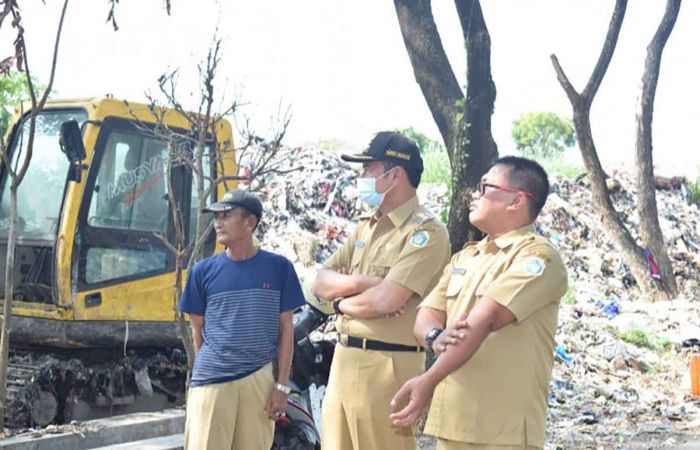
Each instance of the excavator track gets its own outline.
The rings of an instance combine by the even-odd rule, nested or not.
[[[9,428],[21,428],[29,426],[32,422],[32,410],[38,411],[36,415],[40,415],[39,412],[38,396],[34,388],[35,382],[38,378],[40,371],[40,367],[36,365],[18,362],[9,362],[7,372],[7,386],[5,426]],[[41,421],[41,417],[36,417]]]
[[[17,429],[32,427],[42,427],[52,423],[68,423],[74,420],[87,420],[117,414],[159,410],[183,403],[186,377],[186,359],[181,351],[177,349],[168,351],[143,349],[126,354],[90,351],[83,352],[67,351],[62,352],[24,351],[14,351],[10,356],[7,375],[8,385],[5,413],[5,423],[8,428]]]

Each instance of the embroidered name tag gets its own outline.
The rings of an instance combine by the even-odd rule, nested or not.
[[[455,267],[454,269],[453,267],[451,274],[459,275],[463,275],[466,273],[466,269],[465,268]]]
[[[365,245],[365,243],[364,242],[360,240],[356,240],[355,243],[355,247],[359,248],[363,248]]]

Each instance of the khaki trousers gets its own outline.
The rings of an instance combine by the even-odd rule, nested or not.
[[[437,443],[436,450],[541,450],[541,448],[537,447],[522,445],[503,445],[481,444],[468,443],[448,440],[438,438]]]
[[[275,423],[269,418],[264,410],[269,396],[274,385],[271,362],[254,373],[238,380],[195,387],[189,389],[187,400],[185,435],[185,450],[269,450],[273,441]]]
[[[485,444],[473,444],[469,442],[449,441],[446,439],[442,439],[438,438],[435,450],[542,450],[542,448],[524,444],[520,445],[507,445]]]
[[[412,427],[394,427],[389,418],[391,411],[390,401],[404,382],[424,371],[425,357],[423,353],[374,351],[351,348],[337,344],[331,368],[328,390],[324,399],[322,417],[322,450],[416,450]]]

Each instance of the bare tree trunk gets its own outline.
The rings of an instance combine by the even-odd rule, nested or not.
[[[480,237],[480,233],[472,227],[468,228],[463,225],[468,222],[471,194],[476,185],[498,156],[497,147],[491,132],[491,117],[493,113],[496,96],[496,88],[491,76],[490,57],[491,40],[478,0],[456,0],[456,5],[466,46],[467,60],[467,86],[462,118],[459,122],[459,129],[456,149],[452,162],[452,194],[448,226],[453,252],[460,250],[466,242]]]
[[[2,357],[0,360],[0,433],[4,429],[5,409],[7,390],[7,373],[9,353],[10,330],[12,315],[12,300],[14,296],[14,271],[8,269],[15,267],[16,230],[17,224],[17,188],[13,182],[10,191],[10,198],[11,202],[10,213],[10,221],[8,234],[6,262],[5,283],[2,328],[0,336],[0,350]]]
[[[448,225],[453,251],[459,250],[467,240],[478,237],[479,232],[468,223],[468,200],[476,184],[497,155],[497,149],[491,133],[491,116],[495,99],[495,86],[491,78],[490,67],[490,38],[478,0],[455,0],[464,36],[467,54],[467,92],[466,97],[450,65],[441,42],[433,16],[430,1],[394,0],[396,12],[404,42],[414,71],[414,75],[439,130],[448,153],[452,170],[452,195]]]
[[[195,353],[193,339],[190,330],[190,328],[182,313],[180,313],[178,309],[179,301],[182,295],[182,271],[184,256],[184,250],[181,250],[176,257],[175,287],[174,310],[176,321],[176,326],[178,334],[184,347],[187,359],[187,379],[189,380],[193,366]]]
[[[602,51],[591,76],[583,92],[580,94],[574,89],[555,55],[550,55],[559,82],[567,95],[573,108],[573,120],[577,135],[578,144],[591,182],[592,199],[595,209],[601,213],[599,217],[604,228],[608,231],[645,295],[652,299],[667,298],[657,282],[650,276],[648,265],[641,250],[613,207],[605,181],[605,175],[598,157],[592,135],[590,124],[590,107],[611,60],[613,55],[626,10],[627,0],[617,0],[615,6]]]
[[[666,43],[674,27],[680,8],[681,0],[668,0],[663,18],[651,42],[647,48],[647,54],[642,82],[642,90],[639,100],[636,120],[637,126],[636,159],[637,204],[640,221],[640,236],[643,247],[651,252],[659,268],[661,289],[673,297],[677,296],[678,290],[672,265],[665,246],[661,229],[659,224],[653,166],[652,124],[655,93],[659,75],[662,54]]]
[[[7,392],[7,373],[9,354],[10,328],[12,316],[12,302],[14,295],[14,279],[16,236],[16,232],[18,216],[17,209],[17,191],[27,172],[32,158],[37,116],[44,106],[52,89],[56,70],[59,45],[68,4],[68,0],[64,1],[54,43],[53,56],[48,84],[38,102],[31,75],[24,36],[24,32],[16,1],[7,2],[10,6],[9,11],[6,7],[4,13],[12,13],[14,20],[13,24],[18,30],[16,41],[17,57],[22,59],[32,105],[29,122],[29,128],[26,153],[17,157],[18,168],[11,165],[12,156],[8,154],[7,142],[0,150],[2,162],[5,166],[7,180],[10,184],[10,193],[11,201],[5,273],[5,288],[2,327],[0,334],[0,432],[4,430],[5,416],[5,408]]]
[[[176,323],[176,329],[185,350],[187,361],[187,381],[189,381],[193,366],[195,350],[194,352],[194,345],[190,329],[182,314],[179,310],[179,303],[182,293],[182,270],[186,250],[185,245],[185,232],[180,205],[177,200],[172,184],[173,156],[175,151],[172,140],[168,146],[167,171],[167,181],[168,197],[171,210],[173,216],[176,244],[173,246],[167,242],[167,238],[163,237],[163,242],[168,246],[175,255],[175,275],[173,311]]]

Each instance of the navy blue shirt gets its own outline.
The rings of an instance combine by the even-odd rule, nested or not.
[[[304,301],[302,290],[292,263],[283,256],[259,249],[253,258],[240,261],[232,260],[223,252],[196,263],[189,273],[188,280],[180,301],[180,311],[204,316],[203,345],[196,355],[190,385],[197,386],[234,380],[241,378],[256,371],[274,359],[278,349],[279,327],[280,314],[302,305]]]

